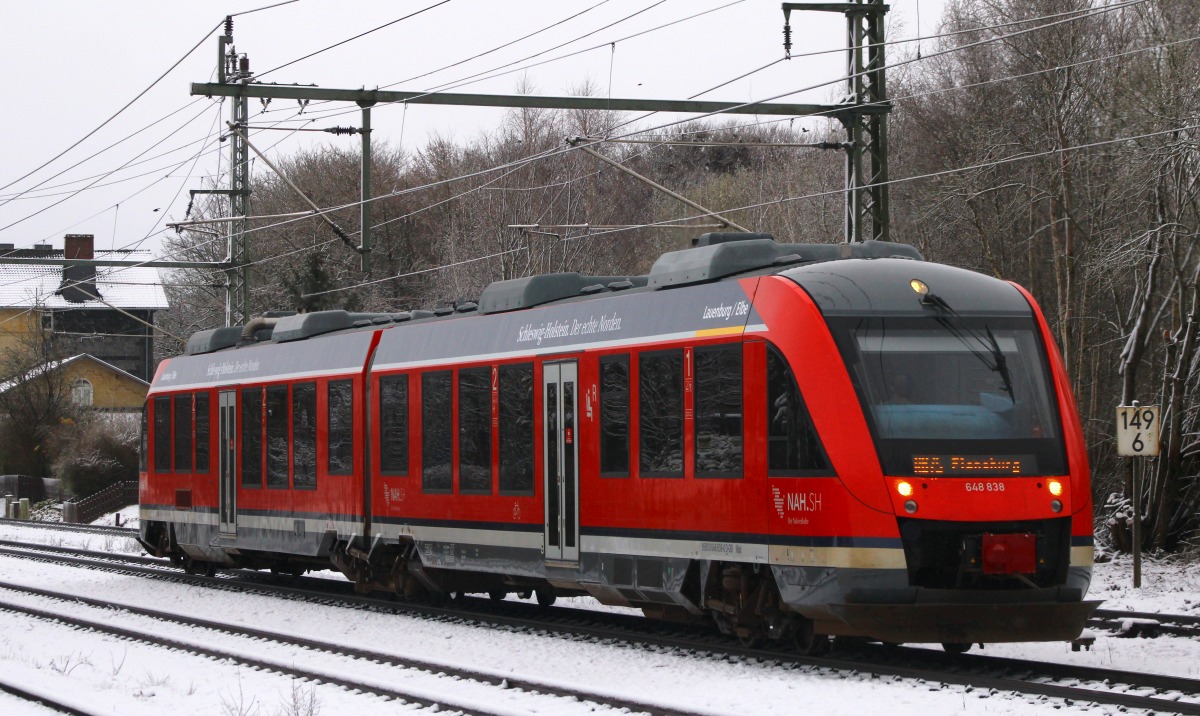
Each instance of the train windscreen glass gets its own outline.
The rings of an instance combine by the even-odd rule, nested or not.
[[[966,317],[873,317],[840,321],[839,341],[872,431],[884,469],[888,474],[924,476],[951,475],[1058,475],[1065,470],[1059,418],[1040,337],[1032,320]]]

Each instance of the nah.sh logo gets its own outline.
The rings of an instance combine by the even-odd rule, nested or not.
[[[776,512],[781,519],[785,517],[787,512],[811,512],[820,511],[822,507],[822,494],[814,492],[794,492],[782,493],[778,487],[772,487],[772,501]]]

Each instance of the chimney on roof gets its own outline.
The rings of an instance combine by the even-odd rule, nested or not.
[[[73,303],[80,303],[100,298],[96,285],[96,267],[92,264],[79,264],[65,263],[63,270],[63,281],[57,292],[66,300]],[[90,261],[94,259],[94,234],[67,234],[65,238],[64,258],[68,260]]]
[[[68,234],[64,236],[65,242],[65,252],[64,258],[68,259],[75,259],[90,260],[94,259],[94,235],[90,234]]]

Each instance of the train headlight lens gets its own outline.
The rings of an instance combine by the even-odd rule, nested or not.
[[[928,286],[922,281],[918,279],[912,279],[909,284],[913,291],[923,296],[929,293]]]
[[[1055,499],[1051,501],[1051,508],[1053,512],[1058,513],[1063,509],[1063,504],[1059,499]]]
[[[1060,497],[1063,492],[1063,488],[1061,482],[1054,480],[1048,481],[1048,489],[1051,495],[1055,497]]]
[[[907,500],[904,504],[905,511],[909,514],[915,514],[918,508],[918,506],[915,500]]]
[[[903,497],[910,497],[913,493],[913,488],[912,484],[906,481],[900,481],[896,484],[896,488],[899,495]]]

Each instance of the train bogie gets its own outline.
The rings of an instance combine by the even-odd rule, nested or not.
[[[1090,579],[1091,505],[1086,456],[1066,376],[1038,307],[1023,289],[978,274],[928,263],[908,247],[873,242],[851,247],[788,245],[716,235],[690,250],[665,255],[645,277],[544,276],[492,284],[479,301],[443,315],[318,313],[269,319],[273,329],[243,337],[223,328],[193,337],[188,354],[162,363],[147,402],[146,470],[142,480],[142,539],[147,548],[185,563],[294,571],[335,568],[363,588],[438,599],[463,593],[535,595],[545,604],[558,595],[585,594],[665,619],[707,622],[742,639],[793,639],[807,652],[821,649],[827,635],[952,643],[1073,638],[1095,605],[1083,600]]]

